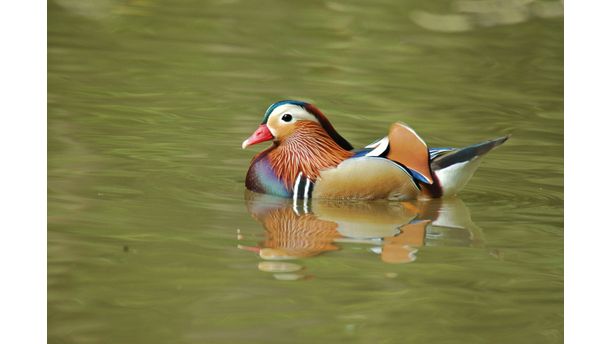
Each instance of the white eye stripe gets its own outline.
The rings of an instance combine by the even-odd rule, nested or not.
[[[308,120],[313,121],[319,123],[318,119],[301,106],[290,104],[285,104],[274,109],[270,115],[268,121],[270,124],[271,122],[290,123],[299,120]],[[288,122],[282,121],[282,116],[286,114],[290,114],[292,116],[292,120]]]

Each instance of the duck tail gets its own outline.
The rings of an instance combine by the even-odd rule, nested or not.
[[[511,135],[507,135],[502,137],[486,141],[463,148],[449,150],[441,154],[435,156],[431,161],[431,169],[436,176],[442,190],[442,195],[447,196],[455,195],[465,186],[472,176],[481,162],[483,156],[496,147],[507,141]]]

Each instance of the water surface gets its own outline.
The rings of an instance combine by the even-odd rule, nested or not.
[[[48,6],[48,333],[50,343],[305,343],[322,342],[393,343],[561,343],[563,336],[563,13],[556,1],[519,1],[500,6],[471,1],[354,1],[185,1],[51,0]],[[245,195],[243,181],[250,159],[258,149],[240,150],[240,143],[256,128],[268,104],[289,97],[314,102],[354,146],[363,146],[385,134],[393,120],[410,123],[431,146],[462,146],[512,132],[512,139],[489,155],[459,198],[433,204],[311,204],[309,209],[294,209],[292,204]]]

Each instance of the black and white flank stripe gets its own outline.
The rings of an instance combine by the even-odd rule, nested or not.
[[[304,199],[305,201],[312,197],[312,192],[314,184],[308,177],[304,176],[302,172],[300,172],[297,177],[294,184],[293,191],[293,198],[295,202],[298,199]]]

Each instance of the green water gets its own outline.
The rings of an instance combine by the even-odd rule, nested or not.
[[[472,12],[467,1],[186,1],[50,0],[48,10],[48,340],[57,343],[561,343],[563,335],[563,21],[554,1],[517,1]],[[314,102],[354,146],[363,146],[383,135],[394,120],[411,124],[431,146],[462,146],[512,132],[512,139],[489,155],[459,198],[435,204],[311,204],[307,214],[289,204],[245,195],[243,181],[251,157],[265,145],[242,151],[239,144],[256,128],[268,104],[288,97]],[[402,263],[392,263],[386,258],[399,225],[410,222],[401,232],[415,234],[408,245],[394,246]],[[279,215],[294,231],[274,242]],[[289,248],[304,248],[295,260],[279,261],[263,259],[296,253]],[[339,224],[337,233],[304,235],[330,224]]]

